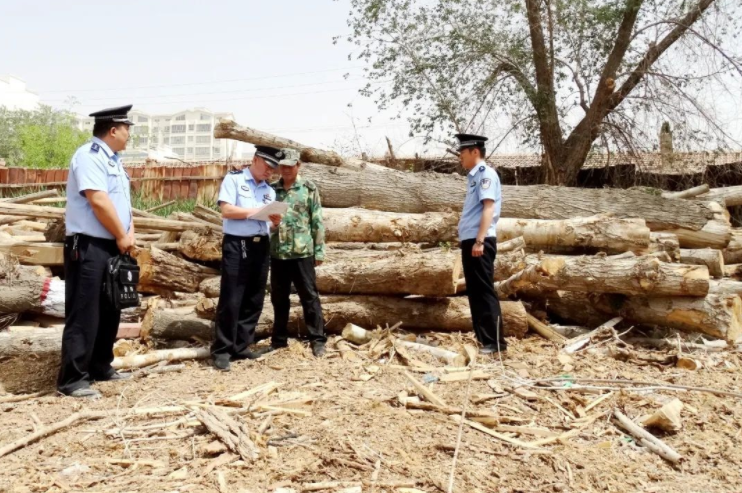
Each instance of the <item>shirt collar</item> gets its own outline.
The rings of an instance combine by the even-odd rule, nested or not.
[[[249,169],[249,167],[244,167],[243,172],[246,181],[253,181],[256,185],[260,185],[265,182],[257,182],[252,175]]]
[[[296,189],[301,187],[304,183],[304,182],[303,178],[299,175],[294,182],[291,187],[291,189]],[[277,183],[278,183],[278,187],[285,190],[283,178],[280,178]]]
[[[92,142],[96,144],[106,153],[109,158],[113,157],[117,158],[119,157],[118,153],[114,153],[108,145],[101,139],[97,137],[93,137]]]
[[[484,165],[485,166],[487,165],[485,161],[481,158],[474,167],[469,171],[468,176],[474,176],[474,174],[478,171],[480,167]]]

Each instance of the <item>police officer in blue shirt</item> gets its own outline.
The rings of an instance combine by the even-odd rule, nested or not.
[[[480,354],[505,353],[508,344],[503,336],[501,308],[493,285],[494,265],[497,251],[496,238],[496,227],[501,208],[501,186],[497,172],[484,162],[486,137],[469,134],[457,134],[461,164],[467,171],[467,192],[458,227],[458,233],[462,255],[462,260],[474,330],[477,338],[482,345]]]
[[[270,216],[271,222],[248,219],[257,210],[275,200],[275,192],[268,182],[283,155],[281,150],[266,146],[256,146],[256,151],[250,167],[240,171],[232,171],[223,180],[218,199],[223,219],[222,273],[215,328],[216,332],[211,351],[215,368],[225,372],[230,370],[230,360],[255,359],[265,351],[253,351],[249,347],[254,341],[255,328],[262,312],[269,269],[270,251],[270,227],[278,225],[281,219],[280,215]]]
[[[113,359],[113,347],[121,315],[101,292],[108,260],[113,256],[130,251],[134,244],[134,234],[130,198],[130,181],[119,155],[126,147],[132,122],[127,118],[132,105],[109,109],[90,114],[95,120],[92,140],[79,148],[72,157],[67,183],[66,234],[64,249],[65,279],[65,325],[62,341],[61,367],[56,388],[63,394],[75,397],[98,398],[101,394],[90,386],[93,381],[119,380],[129,378],[128,374],[118,373],[110,366]]]

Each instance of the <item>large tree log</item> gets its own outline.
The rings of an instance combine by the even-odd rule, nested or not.
[[[730,207],[742,205],[742,185],[735,186],[716,188],[711,189],[708,193],[701,195],[699,199],[718,202],[726,205],[726,207]]]
[[[578,257],[527,255],[522,263],[516,255],[511,255],[498,262],[495,277],[495,281],[502,281],[507,279],[528,267],[533,267],[530,274],[515,282],[513,287],[521,289],[535,286],[547,290],[577,291],[591,293],[612,293],[632,295],[659,296],[704,296],[708,293],[709,273],[707,267],[701,266],[667,263],[653,256],[628,257],[594,256],[582,256]]]
[[[310,147],[291,140],[272,135],[268,133],[246,127],[242,127],[232,120],[222,120],[214,127],[214,137],[221,139],[227,138],[258,145],[269,146],[279,148],[292,148],[300,152],[302,162],[314,162],[334,166],[342,166],[346,163],[337,153]]]
[[[736,294],[710,294],[705,297],[697,298],[676,297],[672,298],[653,298],[625,297],[609,295],[597,297],[596,305],[601,311],[622,317],[628,321],[641,324],[662,326],[690,332],[699,332],[723,339],[733,344],[742,333],[742,299]]]
[[[393,325],[401,321],[404,328],[427,331],[471,331],[472,327],[468,299],[464,297],[442,298],[400,298],[381,296],[321,296],[321,303],[328,333],[339,334],[349,322],[369,329],[378,326]],[[184,333],[192,337],[197,317],[214,318],[217,299],[201,301],[192,316],[181,313],[163,314],[169,310],[160,310],[153,312],[153,322],[148,325],[146,317],[142,329],[143,334],[147,330],[148,337],[171,338],[182,338],[181,329],[177,328],[187,318],[192,325]],[[528,329],[528,324],[524,306],[519,302],[502,301],[503,325],[506,336],[523,337]],[[292,334],[304,330],[302,308],[298,304],[298,299],[292,297],[289,326]],[[272,329],[273,313],[267,301],[256,330],[260,336],[267,336]],[[206,328],[195,335],[201,338],[205,336],[212,337]]]
[[[707,267],[710,275],[716,278],[724,277],[724,259],[721,251],[719,250],[708,248],[702,249],[681,249],[680,254],[680,262],[684,264],[697,265],[703,265]]]
[[[734,294],[742,296],[742,282],[738,281],[731,280],[725,279],[715,280],[710,281],[709,294]]]
[[[56,266],[60,266],[64,264],[63,251],[63,244],[59,243],[37,243],[17,242],[6,242],[0,243],[0,253],[9,254],[15,256],[20,263],[27,265]]]
[[[528,248],[545,249],[552,247],[572,247],[601,249],[616,252],[635,251],[648,248],[650,243],[650,232],[643,219],[620,219],[604,215],[592,216],[594,217],[556,220],[515,219],[507,218],[500,219],[497,225],[497,235],[498,241],[505,241],[522,235]]]
[[[731,341],[735,341],[741,335],[742,325],[742,301],[737,294],[710,294],[705,297],[642,298],[617,295],[602,295],[592,296],[585,293],[558,291],[549,293],[546,297],[548,310],[562,319],[575,322],[588,327],[596,327],[615,316],[622,316],[627,322],[646,325],[655,325],[690,332],[699,332]],[[715,291],[722,291],[723,287],[715,287]]]
[[[421,214],[411,214],[405,213],[372,211],[354,208],[344,209],[337,209],[325,208],[323,212],[323,218],[326,234],[326,241],[341,242],[362,242],[375,243],[390,242],[431,243],[456,241],[457,237],[458,214],[436,212]]]
[[[742,230],[732,230],[732,238],[726,248],[722,251],[724,262],[727,264],[735,264],[742,263]]]
[[[317,268],[317,286],[320,293],[329,294],[370,294],[403,295],[414,294],[434,297],[455,294],[456,283],[461,274],[461,264],[460,257],[452,252],[433,251],[435,252],[421,252],[401,253],[360,264],[354,259],[328,262]]]
[[[192,260],[207,261],[219,261],[222,257],[222,246],[223,234],[213,230],[203,230],[196,231],[185,231],[180,235],[179,250],[182,255]]]
[[[192,293],[198,291],[199,284],[205,279],[217,275],[217,270],[202,266],[188,261],[154,247],[139,249],[136,253],[137,262],[140,268],[140,280],[138,288],[141,292],[160,294],[170,293],[175,291]]]
[[[566,219],[613,213],[616,217],[645,219],[647,226],[652,230],[664,230],[682,228],[698,231],[714,218],[717,211],[710,203],[696,200],[667,199],[638,190],[570,188],[547,186],[503,186],[502,217],[542,219]],[[460,211],[466,194],[466,178],[455,175],[446,175],[432,172],[410,173],[388,169],[383,173],[378,173],[375,168],[357,169],[338,168],[308,163],[303,169],[302,174],[319,185],[324,207],[357,207],[385,211],[418,213],[440,211]],[[399,193],[402,186],[405,193]]]
[[[645,250],[636,252],[639,254],[649,254],[661,252],[667,253],[673,261],[679,261],[680,257],[680,244],[677,235],[665,232],[652,232],[650,235],[650,246]]]
[[[701,230],[693,230],[685,228],[670,229],[666,231],[677,235],[681,247],[696,249],[703,248],[712,248],[721,249],[726,247],[732,238],[731,227],[728,219],[724,218],[717,218],[706,223]]]
[[[13,216],[24,216],[53,219],[64,219],[65,209],[45,206],[37,206],[25,204],[15,204],[0,202],[0,214],[5,214]],[[134,216],[134,223],[136,230],[184,231],[203,227],[204,223],[200,222],[186,221],[182,221],[169,219],[142,217]],[[209,224],[210,228],[211,227],[216,229],[217,225]]]
[[[34,277],[28,277],[0,284],[0,314],[6,314],[32,312],[44,314],[60,318],[64,318],[64,307],[65,289],[64,281],[57,279]]]

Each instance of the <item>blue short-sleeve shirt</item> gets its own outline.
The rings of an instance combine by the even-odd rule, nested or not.
[[[247,167],[241,171],[230,172],[223,180],[218,199],[218,203],[226,203],[247,209],[261,207],[275,201],[275,192],[267,181],[256,183]],[[243,237],[261,235],[268,235],[270,231],[270,223],[266,221],[259,221],[247,219],[223,219],[223,230],[225,234]]]
[[[496,237],[496,226],[499,219],[501,207],[501,185],[497,172],[482,160],[467,174],[467,192],[463,209],[458,226],[459,241],[475,239],[478,233],[482,214],[484,206],[482,201],[489,199],[495,201],[495,212],[492,222],[487,231],[487,237]]]
[[[114,239],[114,235],[110,233],[96,217],[85,195],[86,190],[102,191],[107,193],[125,230],[129,231],[132,219],[130,196],[130,179],[118,154],[113,152],[103,140],[94,137],[91,141],[78,148],[71,160],[67,186],[67,200],[65,220],[66,235],[82,234],[105,239]]]

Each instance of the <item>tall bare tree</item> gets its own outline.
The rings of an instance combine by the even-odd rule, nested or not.
[[[742,4],[737,0],[352,0],[348,23],[352,32],[346,39],[357,47],[349,57],[367,61],[369,82],[362,93],[374,98],[380,110],[402,107],[397,116],[410,119],[412,133],[430,138],[450,130],[480,132],[495,119],[507,118],[511,127],[502,137],[518,135],[523,145],[542,149],[542,181],[553,184],[573,184],[591,150],[632,152],[656,144],[656,131],[663,120],[673,121],[675,138],[691,147],[719,148],[739,144],[717,117],[714,106],[739,103],[742,85],[742,43],[737,34],[742,23]]]

